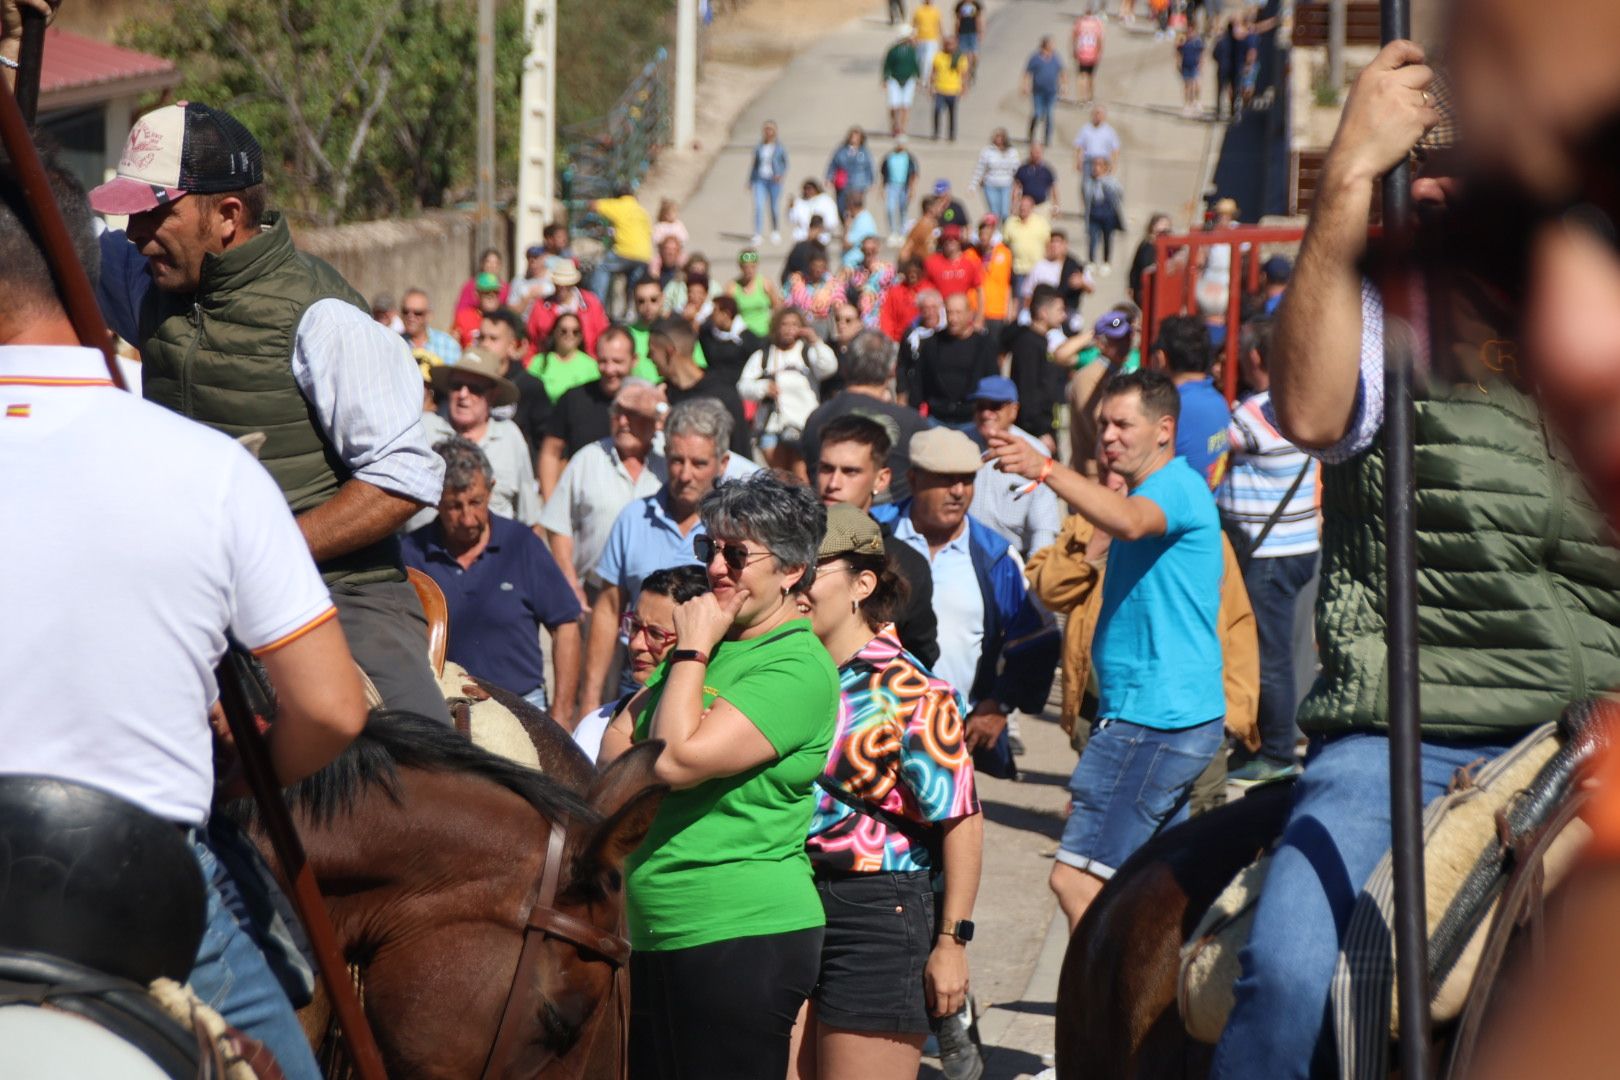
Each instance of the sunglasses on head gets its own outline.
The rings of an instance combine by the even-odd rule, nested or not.
[[[676,641],[678,633],[645,622],[632,612],[626,612],[622,618],[620,627],[622,635],[628,640],[633,639],[638,632],[645,632],[650,645],[655,649],[662,650]]]
[[[739,257],[739,262],[744,263],[757,263],[759,259],[758,254],[753,252],[744,252]]]
[[[694,555],[705,565],[711,564],[718,551],[730,572],[739,573],[750,563],[770,555],[769,550],[751,554],[745,545],[718,541],[707,535],[701,535],[693,539]]]

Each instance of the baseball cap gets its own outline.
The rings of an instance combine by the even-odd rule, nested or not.
[[[933,473],[949,475],[975,474],[981,464],[981,452],[976,444],[963,432],[948,427],[936,427],[913,434],[908,445],[908,455],[913,467]]]
[[[542,244],[534,244],[529,246],[525,250],[525,255],[529,258],[537,258],[546,254],[546,250]]]
[[[475,277],[475,289],[479,292],[491,292],[498,291],[501,287],[501,281],[497,275],[487,272],[481,272]]]
[[[262,147],[243,124],[227,112],[198,103],[184,102],[156,109],[140,118],[129,134],[114,178],[89,192],[90,207],[102,214],[125,215],[148,211],[188,194],[240,191],[263,182]]]
[[[1262,265],[1262,273],[1268,281],[1279,284],[1288,282],[1291,274],[1292,265],[1289,259],[1282,255],[1272,255]]]
[[[948,193],[951,189],[949,180],[941,179],[936,181],[933,187],[934,194],[938,195]]]
[[[969,399],[976,401],[991,401],[1004,404],[1018,402],[1019,398],[1016,385],[1010,378],[1003,376],[985,376],[979,380]]]
[[[876,522],[865,512],[849,504],[840,503],[827,507],[827,527],[817,553],[818,560],[840,555],[853,554],[882,556],[885,551],[881,532]]]
[[[955,239],[960,240],[963,235],[963,231],[960,225],[956,224],[947,224],[942,227],[940,233],[941,239]]]
[[[996,227],[999,223],[999,218],[994,213],[988,213],[982,217],[980,223],[981,227],[985,226]]]
[[[1131,321],[1124,313],[1117,311],[1111,311],[1100,317],[1094,325],[1094,332],[1097,336],[1117,340],[1128,337],[1131,332]]]

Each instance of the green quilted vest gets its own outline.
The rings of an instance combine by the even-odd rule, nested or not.
[[[1557,716],[1569,701],[1620,688],[1620,553],[1563,450],[1551,441],[1535,403],[1499,378],[1417,394],[1415,453],[1420,704],[1426,738],[1506,741]],[[1353,460],[1323,469],[1324,544],[1317,635],[1323,672],[1299,713],[1300,728],[1315,735],[1387,728],[1386,557],[1383,505],[1384,454],[1381,443]]]
[[[140,328],[144,397],[234,437],[261,431],[267,436],[259,458],[277,482],[295,515],[327,502],[350,476],[292,376],[291,361],[296,327],[307,308],[321,299],[340,298],[365,309],[364,299],[327,263],[295,250],[287,224],[279,213],[266,213],[264,232],[247,244],[204,259],[199,290],[192,295],[149,290],[142,312]],[[390,538],[318,565],[327,584],[405,580],[396,539]]]

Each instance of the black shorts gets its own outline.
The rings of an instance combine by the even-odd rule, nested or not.
[[[1077,63],[1077,68],[1079,73],[1088,76],[1094,75],[1097,66],[1095,63],[1089,64],[1085,64]]]
[[[847,1031],[925,1035],[930,1029],[922,978],[935,936],[935,898],[927,871],[905,873],[883,872],[818,878],[816,883],[827,917],[818,982],[812,995],[818,1021]]]

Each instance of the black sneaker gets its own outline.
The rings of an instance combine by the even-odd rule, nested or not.
[[[985,1072],[978,1042],[971,998],[958,1013],[933,1020],[933,1027],[939,1047],[939,1060],[945,1080],[979,1080]]]

